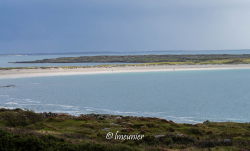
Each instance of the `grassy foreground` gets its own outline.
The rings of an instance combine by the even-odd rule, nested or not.
[[[123,116],[104,115],[88,114],[90,115],[73,116],[64,114],[46,113],[36,113],[19,109],[12,110],[6,109],[0,109],[0,150],[3,151],[59,151],[101,151],[154,151],[181,150],[185,151],[208,150],[216,151],[237,150],[250,150],[250,123],[233,123],[229,122],[221,123],[216,123],[207,121],[203,123],[194,125],[190,124],[179,124],[162,119],[154,118],[133,117]],[[106,139],[106,134],[109,132],[117,132],[118,130],[120,134],[143,134],[144,138],[141,140],[124,140]]]

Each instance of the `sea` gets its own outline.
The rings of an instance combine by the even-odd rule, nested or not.
[[[216,121],[250,122],[250,69],[236,69],[232,70],[219,70],[160,72],[134,73],[120,73],[87,75],[78,75],[62,76],[4,79],[0,79],[0,108],[19,108],[32,110],[36,112],[45,112],[68,113],[73,115],[88,114],[109,114],[134,116],[155,117],[171,120],[178,123],[200,123],[207,120]],[[8,63],[8,62],[60,57],[61,56],[81,56],[85,54],[59,54],[19,55],[0,55],[0,67],[10,67],[19,65]],[[160,54],[183,54],[183,52],[166,52]],[[59,66],[62,64],[47,64],[45,66]],[[33,65],[21,64],[20,66],[35,66]],[[237,52],[240,54],[247,54],[248,52]],[[7,85],[13,85],[10,87],[2,87]],[[154,54],[152,52],[143,54]],[[97,54],[87,54],[91,56]],[[231,54],[238,54],[234,52]]]

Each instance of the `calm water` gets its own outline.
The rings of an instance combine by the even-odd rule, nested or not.
[[[113,74],[70,76],[51,77],[12,79],[0,80],[0,85],[13,84],[17,86],[13,88],[0,88],[0,107],[17,108],[15,107],[31,109],[38,112],[48,111],[57,112],[66,112],[71,114],[92,113],[98,113],[128,115],[146,116],[159,117],[179,122],[193,123],[200,122],[207,120],[218,121],[227,121],[250,122],[250,70],[225,70],[215,71],[188,71],[166,72],[142,73]]]

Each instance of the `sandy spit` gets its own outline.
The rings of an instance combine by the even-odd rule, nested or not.
[[[157,72],[172,71],[170,72],[177,71],[182,71],[203,70],[211,70],[242,69],[250,69],[250,64],[240,64],[236,65],[167,65],[145,66],[126,66],[118,67],[120,66],[114,67],[98,67],[80,68],[70,69],[64,68],[60,68],[38,69],[18,69],[4,70],[0,70],[0,79],[22,78],[35,77],[57,76],[78,75],[104,74],[122,73],[139,72]]]

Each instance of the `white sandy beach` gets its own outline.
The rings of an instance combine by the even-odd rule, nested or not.
[[[0,79],[21,78],[35,77],[54,76],[58,76],[77,75],[98,74],[102,74],[121,73],[142,72],[152,72],[177,71],[181,71],[202,70],[215,70],[236,69],[250,69],[250,64],[239,64],[237,65],[167,65],[145,66],[134,66],[112,67],[100,67],[78,68],[72,69],[60,68],[38,69],[18,69],[4,70],[0,70]]]

